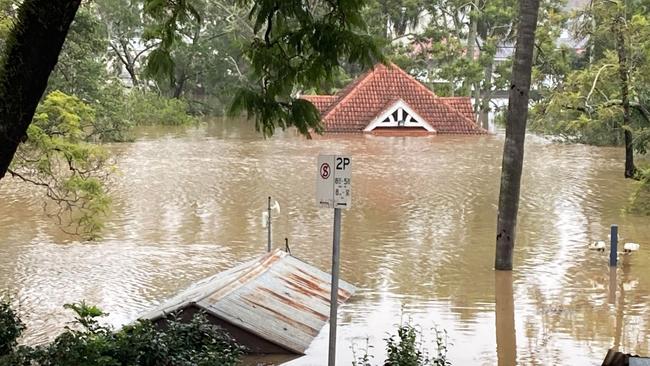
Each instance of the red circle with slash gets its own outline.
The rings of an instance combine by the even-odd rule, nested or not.
[[[326,179],[328,179],[331,171],[330,166],[328,163],[323,163],[320,168],[320,172],[321,178]]]

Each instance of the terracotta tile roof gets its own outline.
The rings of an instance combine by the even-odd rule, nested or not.
[[[471,99],[470,97],[441,97],[446,103],[457,110],[466,117],[472,121],[476,121],[476,115],[475,115]]]
[[[329,106],[337,100],[337,96],[333,95],[305,95],[300,98],[309,101],[320,111],[321,115],[327,110]]]
[[[487,132],[476,125],[469,98],[440,98],[425,86],[395,65],[386,66],[378,63],[371,71],[366,73],[335,95],[331,100],[317,96],[303,96],[308,100],[314,100],[316,106],[321,112],[322,119],[326,132],[361,132],[393,100],[401,99],[406,103],[440,134],[482,134]],[[321,109],[327,102],[331,103],[325,110]]]

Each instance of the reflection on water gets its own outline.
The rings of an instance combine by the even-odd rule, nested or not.
[[[230,121],[213,123],[190,129],[146,129],[135,143],[111,145],[117,157],[120,173],[113,188],[114,205],[103,240],[85,244],[63,234],[42,214],[38,192],[8,179],[0,182],[0,286],[16,296],[30,328],[26,341],[42,342],[58,332],[71,317],[61,309],[64,303],[85,299],[109,311],[108,322],[119,326],[193,282],[265,251],[266,239],[260,216],[269,195],[280,202],[283,213],[273,222],[275,244],[282,247],[286,236],[294,254],[326,271],[330,268],[332,211],[315,208],[315,157],[321,152],[346,152],[353,156],[353,208],[343,213],[341,277],[360,288],[356,296],[340,310],[339,363],[351,364],[351,345],[368,343],[377,363],[382,358],[383,339],[407,316],[427,331],[434,327],[447,329],[451,341],[449,355],[455,365],[559,364],[598,365],[609,347],[618,344],[623,351],[650,354],[649,319],[650,265],[650,226],[647,219],[624,214],[623,208],[634,185],[622,179],[620,172],[623,154],[622,149],[553,144],[530,135],[528,140],[513,273],[503,276],[492,271],[502,136],[399,138],[360,136],[337,136],[305,140],[288,131],[264,141],[248,125]],[[625,257],[617,276],[609,271],[607,254],[585,250],[590,240],[607,240],[608,227],[616,222],[624,239],[642,243],[641,251]],[[287,365],[322,365],[327,353],[327,328],[323,330],[303,358],[290,361]]]
[[[516,342],[515,313],[513,291],[513,281],[512,272],[508,271],[495,271],[495,300],[496,334],[498,366],[511,366],[516,365]]]

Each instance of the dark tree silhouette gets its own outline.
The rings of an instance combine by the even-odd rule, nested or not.
[[[500,270],[511,270],[520,192],[520,188],[524,154],[524,144],[527,119],[533,55],[539,5],[539,0],[520,0],[519,22],[517,28],[517,40],[515,53],[513,61],[513,69],[509,95],[509,101],[507,113],[506,136],[503,154],[497,225],[495,269]]]

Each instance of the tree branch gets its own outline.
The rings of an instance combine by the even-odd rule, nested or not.
[[[601,73],[605,68],[614,66],[616,65],[610,64],[605,64],[599,69],[593,82],[592,85],[591,89],[586,98],[585,103],[586,104],[588,105],[589,100],[595,89],[596,85]]]

